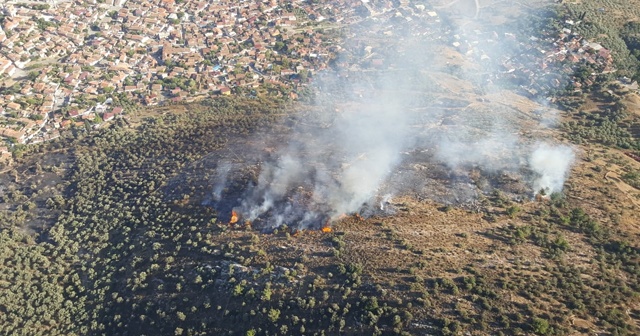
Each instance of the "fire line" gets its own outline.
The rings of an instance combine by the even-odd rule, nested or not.
[[[239,217],[237,213],[233,210],[232,211],[230,221],[229,223],[232,224],[234,224],[238,222],[239,221]]]

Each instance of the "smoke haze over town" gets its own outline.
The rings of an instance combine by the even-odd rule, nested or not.
[[[224,200],[235,204],[234,209],[248,222],[258,221],[271,228],[285,224],[302,228],[325,225],[345,214],[368,213],[383,199],[415,193],[421,196],[435,196],[417,167],[423,164],[429,167],[447,167],[438,179],[464,183],[449,183],[436,199],[448,203],[468,203],[500,186],[490,184],[478,185],[470,176],[474,170],[488,177],[511,174],[527,186],[514,193],[517,199],[530,199],[537,193],[560,192],[574,156],[571,147],[557,144],[550,135],[555,112],[543,105],[537,107],[537,114],[518,116],[503,102],[509,99],[501,85],[491,81],[505,72],[486,58],[509,58],[514,50],[497,38],[485,44],[469,43],[483,27],[477,13],[470,16],[463,14],[447,19],[447,28],[441,32],[453,37],[452,43],[446,43],[447,35],[434,39],[408,29],[396,29],[393,23],[378,21],[375,12],[370,12],[361,30],[345,32],[345,40],[332,68],[315,74],[310,101],[303,109],[312,109],[292,118],[286,134],[278,134],[276,148],[248,162],[259,165],[259,174],[236,200]],[[219,164],[222,168],[214,185],[213,201],[220,202],[226,197],[221,191],[226,187],[230,162]],[[376,40],[379,35],[393,36],[392,44],[384,47]],[[461,58],[450,56],[463,45],[468,48]],[[486,36],[508,36],[507,32],[491,30]],[[352,63],[355,58],[364,59],[367,66],[356,66]],[[274,136],[267,133],[257,136],[266,143]],[[404,20],[403,11],[396,11],[395,19]],[[451,4],[464,12],[468,10],[463,4]]]

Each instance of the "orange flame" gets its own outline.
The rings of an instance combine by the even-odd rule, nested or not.
[[[321,231],[325,233],[327,233],[332,232],[332,228],[330,226],[326,226],[322,228]]]
[[[234,224],[238,222],[239,221],[239,217],[237,213],[233,210],[232,211],[231,216],[229,224]]]

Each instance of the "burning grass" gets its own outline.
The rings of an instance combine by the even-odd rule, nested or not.
[[[412,103],[394,102],[395,113],[389,113],[387,107],[360,101],[351,101],[338,104],[332,100],[329,108],[318,105],[301,107],[304,111],[292,111],[282,120],[248,133],[228,135],[224,147],[210,152],[206,157],[190,166],[166,188],[179,197],[189,195],[189,201],[209,206],[216,210],[219,220],[235,226],[247,220],[255,230],[267,232],[284,225],[298,229],[322,230],[326,223],[338,221],[342,213],[365,217],[394,215],[396,209],[388,204],[390,199],[408,196],[418,200],[428,199],[448,205],[456,205],[477,210],[479,200],[498,189],[511,200],[532,199],[536,171],[528,166],[527,157],[534,146],[529,140],[509,135],[506,142],[495,132],[495,118],[503,119],[508,128],[535,130],[537,123],[528,112],[514,113],[514,108],[488,102],[479,103],[472,97],[462,97],[459,102],[427,105],[421,98]],[[389,96],[389,92],[378,90],[373,95]],[[402,114],[404,120],[397,120],[397,114]]]
[[[239,221],[239,217],[236,211],[232,210],[230,219],[229,223],[231,224],[235,224]]]
[[[313,180],[304,181],[299,185],[290,186],[279,199],[271,200],[268,211],[260,212],[258,216],[253,211],[265,203],[265,194],[255,194],[255,189],[264,168],[264,161],[269,159],[269,153],[261,159],[252,159],[248,156],[258,153],[257,144],[245,139],[237,139],[236,143],[230,145],[232,150],[227,149],[211,153],[209,156],[190,167],[181,178],[189,181],[179,180],[171,184],[176,188],[174,193],[181,194],[181,188],[185,188],[184,193],[190,193],[189,201],[206,205],[215,209],[219,220],[237,228],[248,227],[240,223],[251,223],[247,226],[262,232],[269,232],[282,225],[286,225],[297,230],[329,230],[331,226],[326,224],[342,221],[346,217],[362,220],[377,216],[393,216],[401,207],[393,200],[408,196],[417,200],[431,199],[438,202],[477,210],[482,195],[491,196],[498,189],[507,199],[516,200],[532,199],[532,193],[526,182],[532,173],[528,170],[509,172],[486,171],[476,166],[467,167],[463,166],[453,170],[439,162],[430,152],[413,152],[405,157],[398,170],[385,182],[378,189],[372,200],[362,205],[358,211],[345,214],[332,215],[331,210],[315,199]],[[191,186],[204,186],[199,191],[193,192]],[[234,158],[229,167],[220,163]],[[225,181],[222,185],[218,181]]]

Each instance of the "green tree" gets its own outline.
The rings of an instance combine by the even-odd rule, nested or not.
[[[507,213],[511,218],[515,218],[517,214],[521,211],[521,208],[517,206],[513,205],[515,206],[512,206],[508,207],[506,211]]]
[[[268,313],[268,317],[271,322],[275,323],[279,320],[281,312],[277,309],[270,309]]]
[[[537,318],[533,318],[533,321],[531,326],[534,333],[541,335],[546,335],[550,333],[551,329],[547,320],[540,318],[535,317]]]
[[[28,80],[31,81],[35,81],[36,79],[40,74],[40,72],[38,71],[30,71],[27,76]]]
[[[267,283],[262,293],[261,298],[262,301],[270,301],[271,299],[272,292],[269,283]]]

